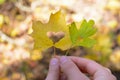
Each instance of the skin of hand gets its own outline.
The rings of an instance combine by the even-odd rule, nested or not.
[[[72,57],[74,56],[69,57],[65,56],[62,56],[58,58],[52,58],[50,62],[48,74],[45,80],[117,80],[115,76],[113,75],[109,69],[102,66],[94,61],[88,59],[77,57]],[[85,73],[89,74],[92,78],[89,77],[85,75]],[[61,73],[62,70],[62,75]]]

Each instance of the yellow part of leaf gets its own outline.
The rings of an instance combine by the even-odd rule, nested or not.
[[[66,24],[65,17],[60,11],[54,14],[51,14],[49,22],[47,23],[46,24],[39,21],[34,21],[33,23],[33,27],[32,25],[33,31],[32,36],[34,39],[34,43],[35,41],[34,45],[34,49],[38,49],[43,51],[44,50],[52,46],[53,46],[53,44],[52,40],[48,38],[47,33],[48,32],[50,31],[55,32],[59,32],[61,31],[65,33],[65,37],[60,40],[60,41],[55,44],[55,47],[59,48],[63,50],[64,50],[70,47],[71,43],[69,36],[69,30],[67,25]]]
[[[1,27],[4,21],[4,16],[0,14],[0,27]]]
[[[117,37],[117,42],[119,46],[120,44],[120,33]]]
[[[35,61],[39,60],[43,58],[42,54],[38,51],[40,50],[34,50],[32,54],[31,55],[31,59]]]

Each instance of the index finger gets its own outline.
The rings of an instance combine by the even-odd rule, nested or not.
[[[112,75],[110,70],[107,69],[101,65],[92,60],[87,59],[78,57],[68,57],[71,58],[74,63],[81,69],[86,71],[88,73],[93,76],[95,80],[97,80],[101,79],[99,80],[103,80],[103,78],[109,80],[116,80],[116,78]],[[99,78],[99,79],[98,79],[98,78]]]
[[[104,69],[102,68],[104,67],[92,60],[87,59],[79,57],[72,57],[74,56],[70,57],[75,64],[81,69],[84,70],[91,75],[94,75],[95,72],[100,69]]]

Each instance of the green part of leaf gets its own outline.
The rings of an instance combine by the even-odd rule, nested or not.
[[[75,46],[82,46],[87,47],[91,47],[97,42],[93,39],[90,39],[90,37],[96,33],[97,29],[93,27],[94,25],[94,21],[93,20],[89,20],[88,22],[85,20],[84,19],[81,23],[81,24],[78,28],[78,24],[77,27],[75,22],[73,22],[69,27],[69,32],[72,44]]]
[[[94,21],[93,20],[89,20],[89,22],[88,22],[85,20],[83,20],[80,27],[79,32],[80,37],[85,38],[89,37],[96,33],[97,29],[93,27],[94,23]]]
[[[78,37],[78,31],[76,27],[76,24],[74,22],[70,25],[69,29],[70,37],[73,45],[74,44],[75,44]]]
[[[95,43],[96,45],[96,40],[88,38],[84,38],[86,39],[83,39],[83,41],[80,41],[75,45],[87,47],[89,48],[93,46]]]

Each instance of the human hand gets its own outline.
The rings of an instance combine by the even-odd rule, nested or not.
[[[49,70],[48,75],[46,79],[47,80],[116,80],[115,76],[113,76],[110,70],[93,61],[91,60],[86,59],[78,57],[69,57],[63,56],[61,57],[59,58],[61,59],[55,58],[54,58],[51,60]],[[63,76],[59,76],[61,75],[60,71],[60,67],[64,75]],[[84,72],[89,74],[91,77],[91,78],[85,75]]]

